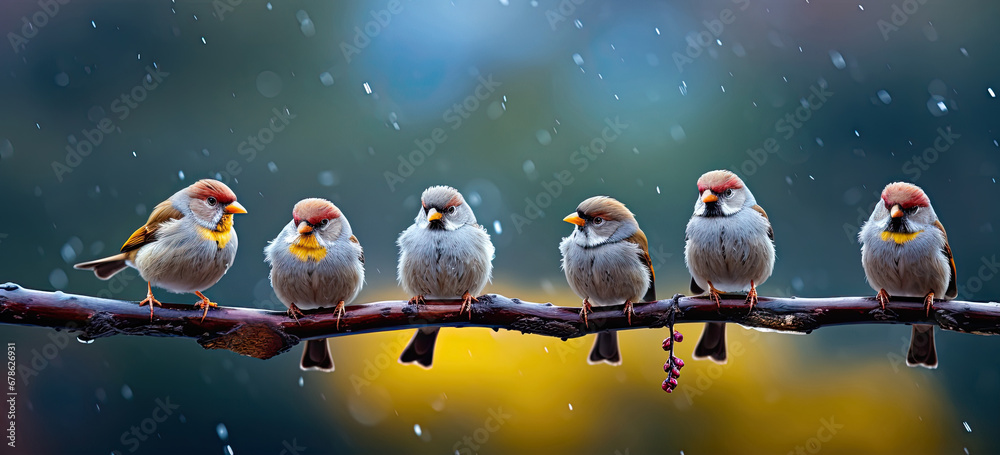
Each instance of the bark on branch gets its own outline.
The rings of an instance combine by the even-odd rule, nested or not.
[[[580,308],[527,302],[494,294],[480,296],[471,313],[459,314],[460,301],[429,301],[418,308],[404,301],[387,301],[347,306],[338,328],[336,315],[330,310],[307,311],[297,322],[282,312],[246,308],[222,307],[210,310],[202,322],[202,312],[191,305],[165,303],[156,309],[152,322],[148,309],[133,302],[26,289],[12,283],[0,285],[0,323],[66,329],[78,332],[81,339],[94,339],[118,334],[194,338],[206,349],[227,349],[244,355],[266,359],[286,351],[303,340],[431,326],[504,329],[565,339],[578,337],[608,329],[623,330],[666,327],[670,324],[721,321],[777,331],[808,333],[818,328],[831,325],[881,323],[937,325],[946,330],[985,335],[1000,335],[1000,304],[962,301],[935,302],[934,309],[927,316],[921,299],[893,298],[884,312],[873,297],[791,298],[760,297],[758,304],[751,313],[740,296],[723,296],[721,308],[708,298],[676,296],[670,299],[635,304],[630,325],[623,312],[623,306],[595,307],[586,327],[579,315]]]

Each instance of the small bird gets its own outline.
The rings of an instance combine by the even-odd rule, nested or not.
[[[570,235],[562,239],[559,247],[562,255],[562,269],[571,288],[576,294],[584,299],[581,314],[585,324],[589,324],[587,318],[592,306],[610,306],[624,303],[624,311],[630,324],[634,302],[655,300],[654,275],[646,236],[639,227],[632,212],[616,199],[604,196],[595,196],[582,201],[575,211],[562,220],[577,225]],[[617,366],[621,361],[616,331],[603,331],[598,333],[587,363],[594,364],[602,361]]]
[[[752,310],[757,301],[756,286],[764,283],[773,271],[775,256],[772,227],[765,212],[757,203],[753,195],[738,176],[727,170],[715,170],[704,174],[697,180],[698,194],[693,214],[686,228],[685,262],[692,276],[691,291],[699,295],[708,290],[709,297],[721,306],[719,292],[747,292],[746,302]],[[725,323],[712,322],[707,324],[693,354],[694,359],[710,358],[717,363],[726,363]]]
[[[935,299],[950,300],[957,296],[956,268],[945,230],[922,189],[910,183],[896,182],[886,186],[881,194],[881,202],[877,203],[869,219],[860,229],[859,240],[862,245],[862,262],[868,283],[878,292],[876,298],[884,310],[891,296],[922,297],[928,315]],[[937,367],[937,357],[932,325],[913,324],[907,359],[907,366]]]
[[[74,265],[75,269],[91,269],[99,279],[106,280],[128,266],[135,268],[147,283],[147,296],[139,305],[149,305],[151,321],[153,317],[153,305],[162,305],[154,297],[151,290],[152,285],[177,293],[195,293],[201,300],[194,307],[204,308],[203,321],[209,308],[218,306],[201,293],[218,282],[231,266],[237,251],[238,241],[233,224],[233,215],[247,213],[230,188],[217,180],[203,179],[177,192],[167,200],[156,205],[144,226],[137,229],[124,244],[120,254],[97,260]]]
[[[456,189],[446,186],[433,186],[422,192],[421,207],[412,225],[401,233],[397,241],[400,251],[398,266],[398,282],[411,297],[409,304],[423,304],[425,299],[462,299],[459,315],[468,309],[471,320],[471,304],[490,280],[495,249],[486,230],[477,223],[474,213],[463,197]],[[431,368],[435,343],[440,327],[425,327],[418,330],[399,358],[400,363],[416,363],[425,368]]]
[[[360,293],[364,280],[364,253],[358,240],[353,234],[349,222],[339,209],[327,199],[309,198],[300,201],[293,208],[292,219],[268,245],[264,250],[266,262],[271,266],[270,281],[277,296],[288,309],[289,315],[297,320],[303,314],[300,309],[335,308],[338,330],[341,316],[345,313],[345,305],[350,303]],[[322,371],[334,371],[334,364],[326,339],[307,341],[300,364],[302,370],[316,369]]]

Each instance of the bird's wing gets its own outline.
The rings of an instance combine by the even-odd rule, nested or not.
[[[360,248],[360,244],[356,236],[352,235],[351,235],[349,239],[352,243],[358,244]],[[363,250],[362,250],[359,255],[359,259],[362,265],[365,263],[365,259]]]
[[[945,243],[942,251],[946,258],[948,259],[950,267],[950,275],[949,284],[945,296],[949,298],[953,298],[957,297],[957,279],[955,262],[954,261],[952,251],[948,242],[946,231],[940,221],[935,221],[934,226],[940,230],[945,239]]]
[[[639,259],[646,266],[650,273],[650,281],[649,286],[643,298],[644,301],[655,301],[655,272],[652,265],[651,258],[648,251],[648,242],[646,236],[641,230],[637,229],[633,235],[623,240],[639,245],[640,249]]]
[[[146,224],[135,231],[129,238],[121,248],[121,252],[129,252],[137,249],[156,240],[156,232],[164,222],[174,219],[180,219],[184,216],[182,212],[174,208],[169,200],[167,200],[157,205],[153,210]]]
[[[773,229],[769,221],[769,219],[766,213],[762,207],[758,205],[755,205],[751,208],[756,211],[768,221],[768,227],[767,234],[770,240],[774,241]]]

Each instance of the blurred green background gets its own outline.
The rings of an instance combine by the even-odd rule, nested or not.
[[[989,301],[1000,295],[995,228],[998,163],[998,35],[996,2],[714,0],[701,2],[567,0],[437,1],[70,1],[66,4],[13,0],[0,4],[0,28],[9,40],[0,54],[0,279],[35,288],[139,300],[145,285],[131,269],[119,281],[103,282],[70,264],[113,253],[158,202],[201,177],[227,181],[250,213],[236,219],[241,245],[234,268],[206,294],[223,305],[283,309],[270,291],[261,248],[289,221],[292,204],[303,197],[328,197],[346,213],[367,254],[367,284],[356,302],[406,298],[395,282],[396,235],[412,222],[423,188],[444,183],[460,188],[497,246],[494,281],[485,291],[540,302],[579,306],[559,269],[558,241],[572,228],[559,220],[589,195],[609,194],[629,204],[649,238],[660,298],[688,292],[682,240],[701,172],[723,167],[739,171],[773,222],[779,261],[760,295],[868,295],[855,234],[885,183],[907,179],[925,188],[950,235],[963,299]],[[663,331],[637,330],[621,334],[624,366],[586,366],[591,339],[560,340],[480,329],[444,330],[431,371],[394,363],[409,331],[353,336],[331,341],[338,370],[329,374],[298,371],[299,349],[266,362],[202,348],[190,341],[120,336],[84,345],[46,329],[3,326],[3,342],[16,342],[19,363],[56,346],[57,354],[19,384],[18,453],[598,453],[1000,453],[999,338],[937,332],[941,367],[932,372],[902,366],[909,326],[828,327],[805,337],[730,328],[730,362],[725,367],[689,359],[701,325],[685,325],[678,355],[688,361],[675,394],[660,392]],[[179,407],[138,443],[124,435],[166,400]],[[193,303],[196,297],[158,292],[160,300]]]

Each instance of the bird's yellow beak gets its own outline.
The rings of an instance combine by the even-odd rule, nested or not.
[[[574,212],[564,218],[563,221],[577,225],[581,227],[585,225],[586,221],[582,218],[578,216],[578,213]]]
[[[705,193],[702,198],[702,202],[707,204],[708,203],[714,202],[718,201],[718,197],[709,190],[706,190]]]
[[[428,213],[428,222],[439,220],[443,218],[443,214],[439,212],[434,208],[431,208]]]
[[[896,204],[892,206],[890,213],[892,218],[898,218],[902,217],[904,213],[901,208],[899,204]]]
[[[304,221],[299,225],[297,230],[299,234],[309,234],[309,233],[313,232],[313,227],[306,222]]]
[[[238,202],[235,201],[225,207],[224,212],[231,214],[246,214],[247,210]]]

